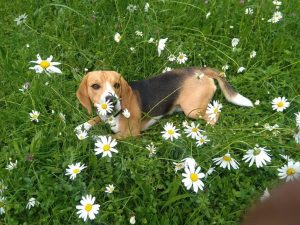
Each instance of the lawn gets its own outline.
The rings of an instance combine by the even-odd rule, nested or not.
[[[240,0],[219,1],[215,0],[150,0],[146,2],[135,0],[100,0],[4,1],[0,2],[1,21],[0,48],[0,224],[134,224],[142,224],[231,225],[240,224],[247,208],[263,195],[266,188],[270,189],[290,178],[300,177],[300,169],[296,166],[300,159],[300,74],[300,4],[298,0],[280,1]],[[78,140],[74,128],[97,114],[89,115],[76,98],[76,91],[85,73],[95,70],[117,70],[128,81],[144,79],[159,74],[163,71],[190,66],[212,67],[225,72],[227,80],[242,94],[256,103],[252,108],[240,107],[227,102],[219,87],[214,97],[222,106],[219,120],[215,126],[208,125],[203,119],[192,121],[180,113],[165,117],[137,138],[130,137],[123,140],[117,140],[117,153],[112,153],[112,157],[104,157],[100,154],[95,155],[95,136],[111,134],[109,126],[103,123],[90,130],[86,139]],[[193,158],[206,177],[200,179],[204,184],[203,190],[187,189],[182,181],[184,169],[175,170],[175,163],[179,168],[187,157]],[[94,208],[97,203],[100,207],[94,219],[88,218],[85,222],[77,213],[82,198],[87,195],[95,197]],[[44,60],[53,55],[53,61],[62,63],[56,66],[63,73],[39,73],[30,67],[36,66],[37,54]],[[197,123],[209,141],[200,146],[184,132],[185,121]],[[255,163],[250,166],[243,158],[250,149],[268,152],[270,159],[266,164],[258,168]],[[239,163],[237,167],[229,169],[220,167],[212,160],[228,154]],[[163,139],[164,126],[169,122],[176,126],[181,136],[173,141]],[[66,173],[70,165],[81,162],[85,167],[72,180]],[[272,108],[272,101],[279,97],[285,97],[284,110],[280,111]],[[165,47],[158,56],[158,41],[166,38]],[[38,118],[31,119],[30,114],[33,110],[39,112]],[[146,147],[153,144],[157,152],[150,152]],[[182,62],[177,58],[181,54],[188,58]],[[114,185],[114,190],[106,192],[108,185]],[[279,168],[286,172],[285,176],[279,176]],[[287,174],[288,169],[294,169],[294,174]],[[16,21],[24,13],[24,18]],[[121,39],[115,38],[118,32]]]

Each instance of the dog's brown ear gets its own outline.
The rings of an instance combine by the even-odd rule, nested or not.
[[[85,76],[81,82],[78,89],[76,93],[76,95],[81,104],[86,108],[89,114],[91,114],[92,111],[90,98],[89,98],[88,94],[87,85],[87,79],[88,75],[85,75]]]
[[[128,103],[131,98],[132,92],[132,91],[129,85],[125,79],[121,76],[120,77],[120,81],[119,79],[120,85],[120,96],[122,100],[122,106],[123,104],[124,103],[128,104]]]

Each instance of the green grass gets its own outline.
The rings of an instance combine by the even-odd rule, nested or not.
[[[266,22],[276,9],[271,0],[265,1],[253,0],[242,4],[238,1],[199,1],[195,0],[177,1],[150,1],[149,13],[144,13],[144,1],[110,1],[100,0],[68,1],[59,0],[55,1],[0,1],[1,18],[0,47],[0,179],[8,188],[0,195],[5,197],[5,214],[0,215],[0,224],[83,224],[76,214],[76,207],[83,195],[90,194],[96,197],[96,203],[101,205],[100,212],[91,224],[129,224],[129,216],[136,215],[137,224],[211,224],[226,225],[239,224],[245,211],[262,193],[264,189],[280,183],[276,169],[287,163],[278,154],[286,154],[299,161],[299,147],[292,136],[296,131],[294,114],[300,110],[300,41],[300,4],[297,0],[285,1],[280,8],[284,18],[276,24]],[[203,120],[198,121],[211,141],[202,147],[196,147],[195,143],[184,135],[173,143],[162,139],[161,132],[165,123],[171,121],[179,128],[185,119],[182,113],[165,117],[143,134],[142,138],[129,138],[118,143],[117,148],[120,152],[109,159],[95,156],[92,135],[104,135],[110,133],[106,126],[97,126],[90,132],[88,140],[79,141],[74,132],[75,127],[90,118],[76,99],[75,92],[86,69],[91,70],[117,70],[129,81],[146,78],[159,73],[167,66],[174,68],[186,66],[208,66],[220,69],[227,63],[231,66],[226,74],[228,81],[243,94],[253,100],[259,99],[261,104],[253,108],[243,108],[228,103],[219,89],[214,98],[223,104],[221,117],[215,127],[207,126]],[[173,162],[177,162],[188,156],[193,156],[204,172],[213,164],[212,158],[218,157],[229,151],[240,163],[240,170],[230,171],[219,168],[205,181],[205,190],[196,194],[183,187],[181,172],[175,173]],[[272,162],[263,168],[250,167],[241,160],[244,152],[256,144],[271,150]],[[52,54],[55,60],[63,63],[58,67],[63,71],[62,75],[39,75],[28,69],[38,53],[44,59]],[[272,111],[271,102],[277,96],[285,96],[292,105],[282,113]],[[87,166],[73,182],[65,173],[68,164],[83,162]],[[147,43],[151,36],[155,39],[168,38],[166,48],[159,58],[157,54],[156,45]],[[168,62],[169,53],[177,54],[181,51],[188,55],[188,60],[184,65]],[[276,135],[264,129],[264,123],[278,124],[280,133]],[[157,156],[149,158],[145,146],[153,142],[157,147]],[[35,124],[30,121],[29,114],[33,109],[41,113],[39,123]],[[28,16],[26,23],[17,26],[14,19],[25,12]],[[35,197],[40,204],[29,210],[25,207],[30,197]],[[4,169],[10,160],[18,160],[17,168],[11,171]],[[117,187],[113,194],[107,195],[104,191],[107,184],[113,184]],[[231,40],[235,37],[241,39],[234,53],[231,47]],[[26,82],[30,82],[30,89],[22,94],[18,89]],[[136,4],[139,9],[133,13],[128,13],[127,4]],[[122,39],[119,44],[112,39],[116,32],[121,33]],[[66,123],[62,122],[58,116],[59,111],[66,115]],[[244,15],[247,7],[253,8],[254,15]],[[241,65],[247,68],[243,75],[236,72]],[[257,56],[250,60],[249,55],[252,50],[257,51]],[[135,30],[143,31],[144,37],[135,36]],[[210,11],[211,15],[207,20],[204,16]],[[136,52],[132,53],[129,47],[134,47]]]

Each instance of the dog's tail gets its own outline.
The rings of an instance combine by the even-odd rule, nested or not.
[[[202,72],[209,77],[214,79],[217,80],[220,87],[225,96],[226,99],[230,102],[237,105],[242,106],[249,107],[253,107],[252,101],[243,96],[234,90],[234,89],[228,82],[225,78],[225,74],[216,70],[211,68],[206,67],[201,69]]]

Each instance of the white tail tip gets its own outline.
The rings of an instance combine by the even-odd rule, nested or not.
[[[241,106],[249,107],[253,107],[253,103],[247,98],[239,94],[238,94],[229,101],[232,102],[234,104]]]

